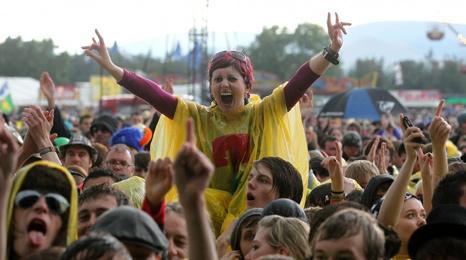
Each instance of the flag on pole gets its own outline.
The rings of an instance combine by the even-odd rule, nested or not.
[[[1,85],[0,92],[0,108],[1,112],[5,114],[10,115],[13,113],[14,109],[14,105],[12,101],[10,90],[8,86],[8,82],[6,80],[2,86]]]

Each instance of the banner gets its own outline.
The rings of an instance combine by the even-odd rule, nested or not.
[[[5,114],[10,115],[13,113],[14,109],[14,105],[12,101],[11,94],[8,86],[8,82],[6,80],[0,89],[0,108],[1,112]]]

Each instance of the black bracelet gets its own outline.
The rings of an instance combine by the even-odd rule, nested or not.
[[[328,61],[335,65],[338,65],[339,63],[339,59],[338,61],[339,54],[335,52],[329,47],[325,47],[322,53],[323,57]]]
[[[339,195],[344,194],[344,191],[340,191],[336,192],[337,191],[331,191],[331,194]]]

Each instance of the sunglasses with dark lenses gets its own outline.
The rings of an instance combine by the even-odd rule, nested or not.
[[[15,204],[19,207],[25,209],[30,208],[39,200],[41,196],[43,196],[49,209],[53,212],[59,215],[63,214],[69,208],[69,203],[66,198],[59,194],[55,193],[48,193],[44,195],[37,191],[33,190],[23,190],[16,195]]]
[[[222,51],[217,53],[213,56],[212,60],[217,59],[217,58],[225,56],[227,54],[231,55],[234,58],[240,61],[245,62],[246,62],[247,58],[247,57],[244,53],[237,51]]]

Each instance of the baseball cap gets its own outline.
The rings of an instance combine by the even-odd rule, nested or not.
[[[343,136],[342,145],[345,146],[355,146],[362,147],[362,139],[360,135],[357,132],[353,131],[349,131]]]
[[[90,130],[91,134],[93,134],[100,128],[98,127],[103,127],[107,130],[111,132],[112,134],[117,131],[118,127],[118,120],[113,117],[109,115],[101,115],[92,122]]]

